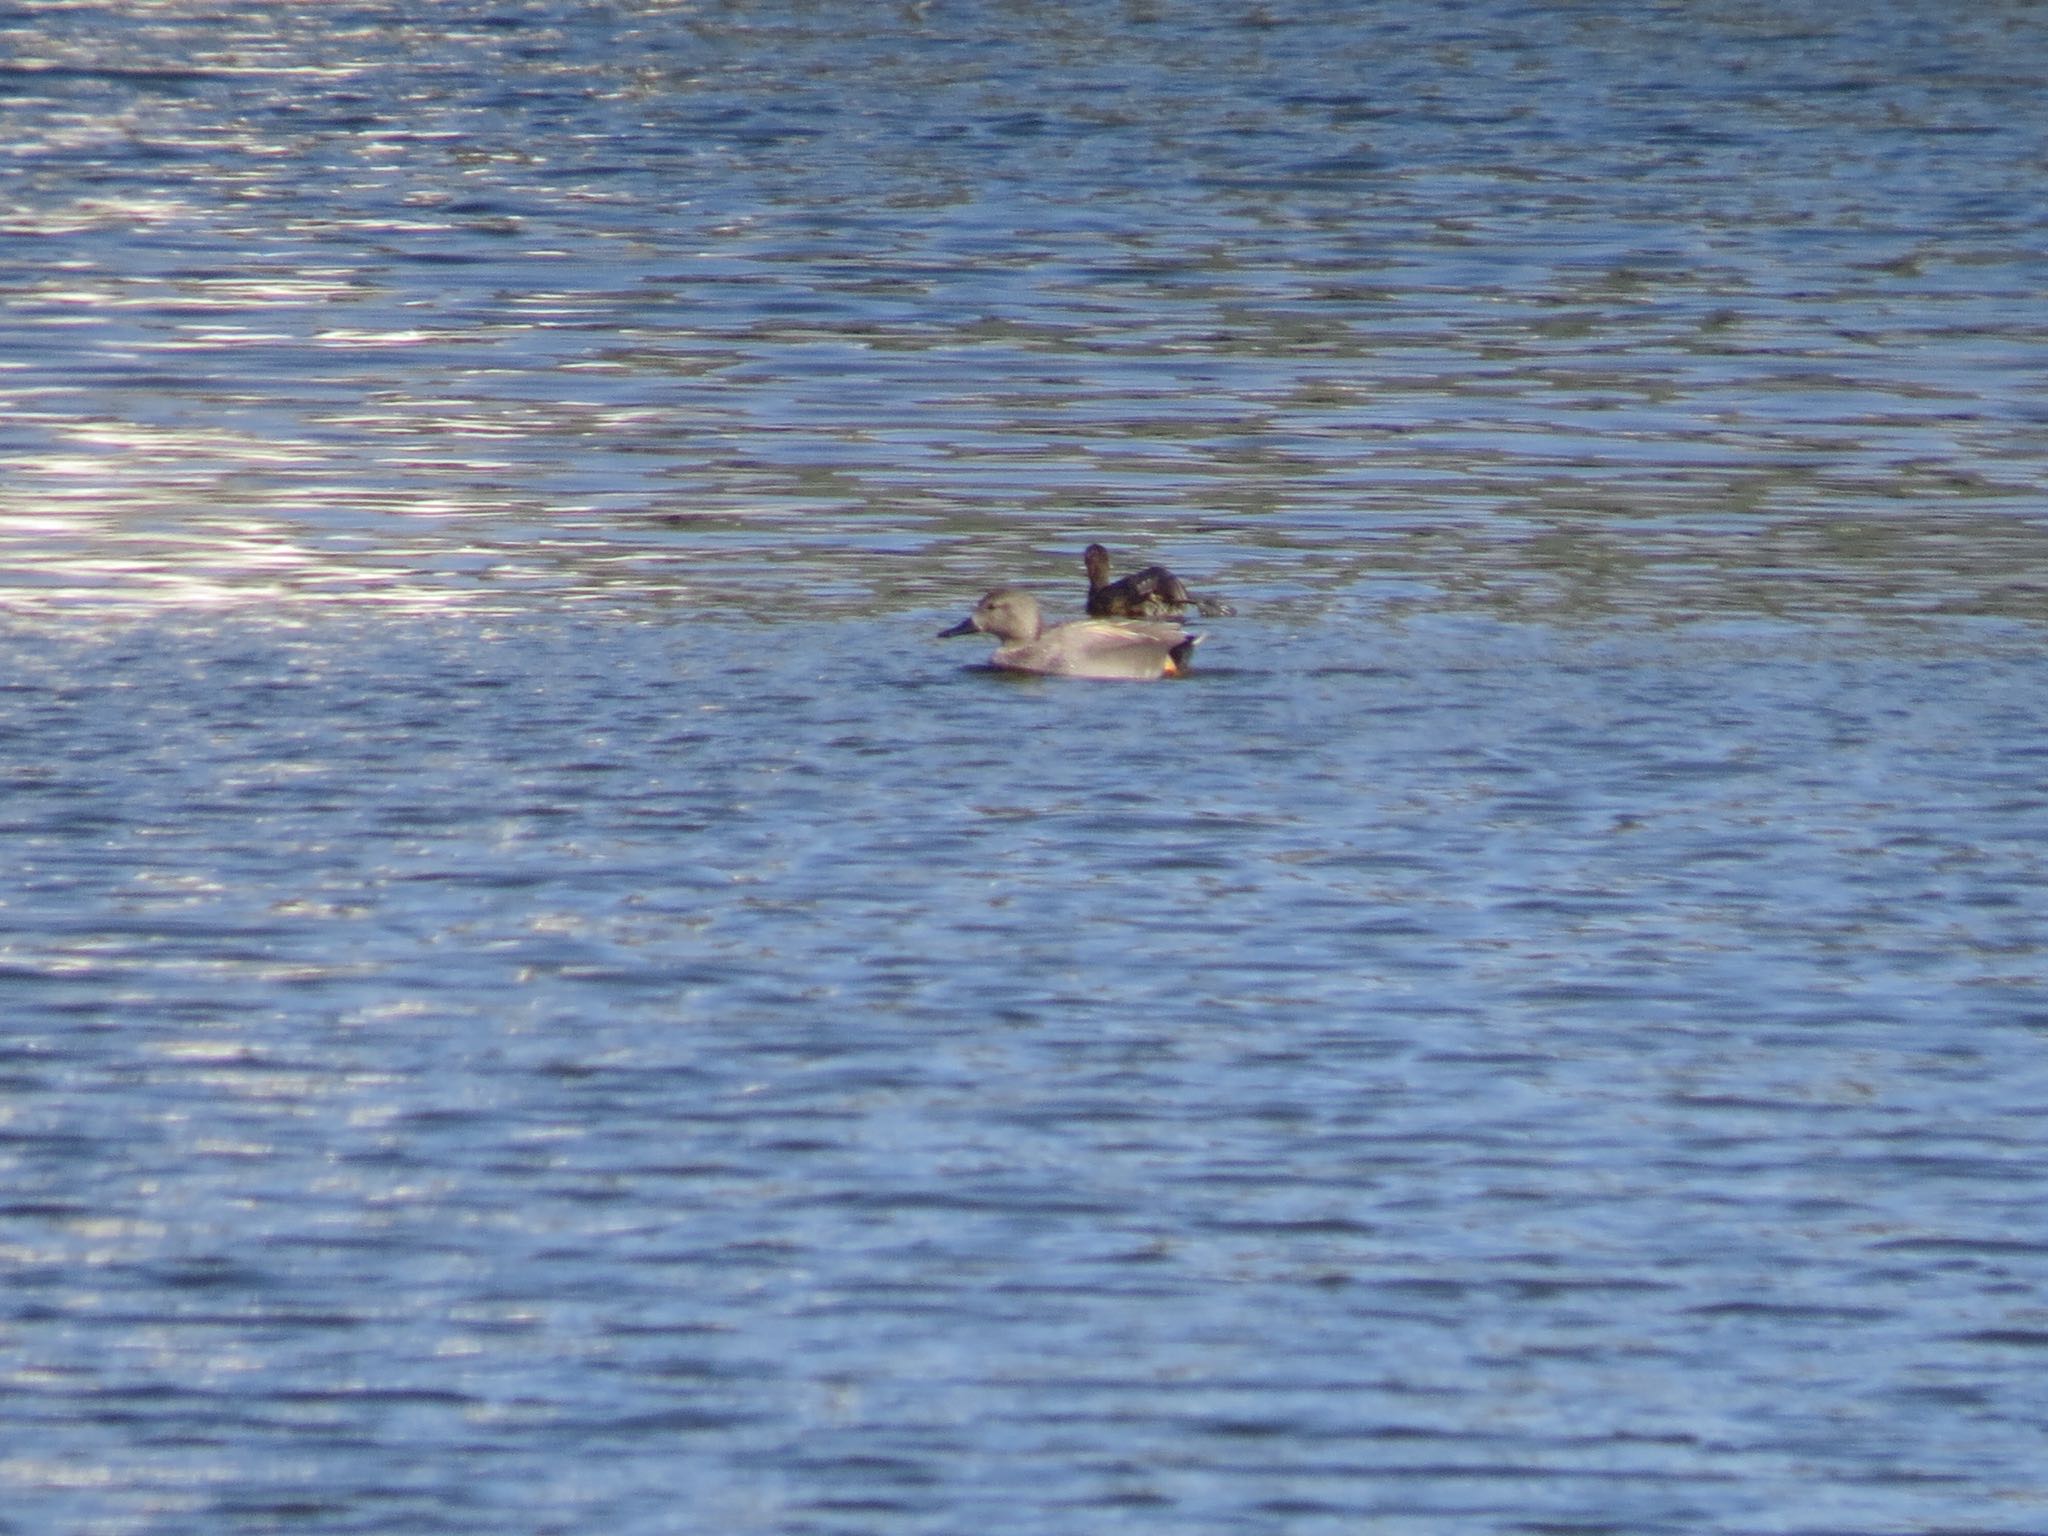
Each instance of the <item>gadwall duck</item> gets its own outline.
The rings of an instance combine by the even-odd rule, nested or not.
[[[1206,616],[1229,616],[1235,610],[1223,601],[1191,593],[1172,572],[1156,564],[1112,582],[1109,578],[1110,554],[1102,544],[1092,542],[1083,553],[1089,584],[1087,611],[1092,617],[1154,619],[1178,616],[1189,607]]]
[[[991,660],[996,668],[1039,674],[1112,679],[1149,679],[1183,674],[1199,638],[1173,623],[1119,622],[1087,618],[1046,629],[1036,600],[1023,590],[1004,588],[988,592],[965,621],[940,632],[941,639],[981,631],[1001,641]]]

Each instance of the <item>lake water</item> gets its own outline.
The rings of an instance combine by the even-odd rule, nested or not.
[[[2048,1527],[2048,658],[2048,37],[2038,5],[1114,3],[76,4],[0,9],[0,1533],[1517,1534],[2038,1532]],[[1187,680],[1148,686],[1010,679],[985,668],[986,642],[932,638],[999,580],[1076,611],[1089,539],[1230,598]]]

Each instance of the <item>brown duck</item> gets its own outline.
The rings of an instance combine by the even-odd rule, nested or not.
[[[1114,581],[1109,580],[1110,554],[1102,544],[1092,542],[1083,553],[1089,584],[1087,613],[1094,618],[1158,619],[1179,616],[1189,607],[1206,616],[1227,616],[1234,613],[1232,606],[1219,600],[1191,593],[1176,575],[1162,566],[1152,565]]]
[[[939,633],[941,638],[982,632],[1000,641],[991,663],[999,669],[1048,675],[1111,679],[1154,679],[1185,674],[1192,651],[1201,638],[1170,622],[1114,622],[1089,618],[1047,628],[1034,599],[1022,590],[1004,588],[987,593],[966,620]]]

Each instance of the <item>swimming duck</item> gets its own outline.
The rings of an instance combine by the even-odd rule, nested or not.
[[[1188,633],[1177,624],[1158,622],[1116,622],[1090,618],[1046,628],[1035,598],[1020,589],[1000,588],[986,593],[966,620],[939,633],[942,639],[979,631],[1001,641],[991,660],[996,668],[1037,674],[1116,679],[1149,679],[1183,674],[1200,636]]]
[[[1176,616],[1191,606],[1205,616],[1228,616],[1235,612],[1230,605],[1219,600],[1192,594],[1172,572],[1161,566],[1150,566],[1113,582],[1109,580],[1110,554],[1102,544],[1092,542],[1083,553],[1089,584],[1087,612],[1096,618],[1160,618]]]

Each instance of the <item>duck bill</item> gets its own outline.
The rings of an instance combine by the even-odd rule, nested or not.
[[[938,632],[938,638],[949,638],[969,634],[975,632],[975,626],[971,617],[951,627]]]

